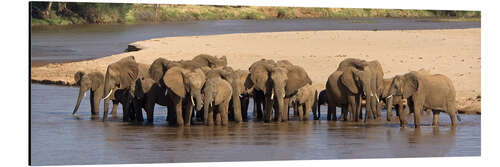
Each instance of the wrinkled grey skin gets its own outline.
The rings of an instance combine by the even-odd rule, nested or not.
[[[439,74],[429,75],[420,73],[416,71],[412,71],[403,75],[399,75],[395,76],[389,89],[389,95],[403,96],[403,100],[407,101],[410,111],[414,113],[414,117],[415,129],[420,127],[421,114],[424,109],[432,109],[433,113],[433,126],[438,126],[439,112],[445,112],[449,114],[452,126],[457,126],[457,111],[455,102],[456,94],[452,81],[446,76]],[[403,112],[398,115],[400,115],[401,127],[406,127],[406,114],[402,114]]]
[[[231,84],[226,80],[221,78],[220,71],[212,70],[207,72],[207,79],[202,91],[204,95],[203,110],[204,108],[203,120],[204,124],[209,126],[214,124],[214,112],[216,119],[215,124],[220,126],[220,124],[224,126],[228,125],[228,113],[229,103],[232,97],[233,92]]]
[[[136,62],[134,56],[130,56],[121,59],[118,61],[109,65],[106,72],[104,84],[104,107],[103,122],[107,119],[109,100],[115,100],[114,93],[116,90],[125,89],[129,90],[132,97],[135,87],[135,82],[139,76],[139,66]]]
[[[363,70],[368,64],[366,61],[358,59],[352,58],[347,58],[342,61],[338,66],[337,71],[341,71],[342,73],[339,80],[340,80],[342,86],[345,87],[345,90],[347,110],[350,115],[349,119],[354,121],[358,121],[361,115],[361,97],[364,91],[363,90],[360,82],[360,78],[354,74],[354,70]],[[329,109],[335,109],[334,105],[331,108],[329,103]],[[331,110],[332,112],[335,110]]]
[[[296,94],[300,88],[304,87],[308,84],[313,84],[307,73],[302,67],[294,65],[287,61],[282,60],[277,62],[275,67],[272,68],[271,73],[272,86],[273,94],[270,96],[272,101],[274,97],[277,102],[277,111],[275,111],[275,120],[279,122],[288,120],[289,98]],[[299,119],[303,117],[303,115],[299,115]]]
[[[374,119],[381,117],[381,109],[379,106],[379,98],[382,93],[383,85],[383,71],[380,63],[377,60],[368,62],[368,66],[366,66],[361,70],[353,69],[353,74],[354,72],[355,77],[359,78],[363,92],[366,98],[366,107],[365,105],[366,110],[365,121],[369,119]]]
[[[99,107],[100,101],[103,97],[104,81],[104,75],[100,72],[94,72],[88,73],[88,74],[82,71],[79,71],[75,73],[74,77],[76,84],[80,87],[76,105],[72,114],[75,115],[78,109],[83,97],[86,92],[90,90],[90,98],[91,112],[92,116],[98,116],[99,111]],[[116,110],[116,108],[113,109]]]
[[[167,106],[168,102],[167,96],[164,93],[166,88],[161,86],[151,78],[142,78],[136,81],[136,93],[135,91],[136,98],[136,102],[137,100],[139,106],[138,107],[142,108],[146,111],[147,117],[147,121],[150,123],[154,122],[153,121],[153,115],[155,103],[163,106]],[[135,112],[140,112],[136,114],[138,115],[142,115],[142,111],[139,109],[138,111],[136,110]]]

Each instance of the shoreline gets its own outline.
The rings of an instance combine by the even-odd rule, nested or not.
[[[384,78],[388,78],[398,74],[403,74],[409,71],[424,68],[433,73],[440,73],[449,77],[453,82],[457,91],[458,108],[474,113],[480,110],[481,89],[480,82],[481,71],[480,34],[481,28],[465,29],[411,30],[363,31],[336,30],[316,31],[299,31],[227,34],[202,36],[190,36],[155,38],[143,41],[137,41],[128,46],[136,47],[137,51],[122,53],[90,60],[58,63],[51,63],[38,66],[31,64],[31,83],[49,84],[70,86],[74,84],[73,75],[77,70],[105,72],[107,65],[129,55],[135,56],[137,62],[151,64],[158,56],[173,60],[188,59],[202,53],[218,56],[227,56],[229,65],[236,69],[247,69],[254,61],[264,58],[277,60],[286,59],[305,68],[313,81],[313,85],[317,90],[322,90],[328,76],[333,72],[340,61],[350,57],[368,60],[377,60],[381,63],[384,70]]]

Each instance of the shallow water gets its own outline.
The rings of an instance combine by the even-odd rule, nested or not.
[[[462,120],[457,128],[450,128],[449,116],[441,113],[440,120],[442,126],[435,128],[428,126],[431,122],[431,115],[424,116],[423,122],[424,126],[420,129],[406,128],[400,128],[397,122],[374,121],[367,124],[360,124],[345,122],[337,122],[322,120],[301,122],[293,120],[285,123],[264,123],[251,121],[239,124],[231,124],[227,127],[210,127],[199,125],[181,128],[167,126],[165,121],[166,107],[156,106],[154,125],[146,125],[120,122],[121,106],[118,111],[118,118],[112,118],[106,122],[90,119],[90,107],[88,97],[83,101],[78,112],[79,118],[72,117],[71,113],[76,102],[78,89],[74,87],[63,87],[32,84],[31,91],[31,165],[69,165],[98,164],[150,163],[229,161],[273,160],[307,160],[330,159],[363,158],[431,157],[466,156],[480,156],[481,144],[481,119],[479,115],[462,115]],[[326,114],[326,107],[321,107],[322,114]],[[322,115],[323,120],[327,117]]]
[[[56,61],[60,62],[67,61],[72,61],[102,57],[120,53],[126,49],[128,44],[138,41],[162,37],[207,35],[237,33],[268,32],[286,31],[339,30],[401,30],[424,29],[444,29],[467,28],[480,28],[480,22],[439,22],[435,20],[409,19],[379,18],[374,19],[303,19],[281,20],[229,20],[183,22],[159,24],[131,24],[99,25],[95,24],[91,25],[76,25],[44,27],[34,27],[31,31],[31,59],[33,63],[41,64]]]

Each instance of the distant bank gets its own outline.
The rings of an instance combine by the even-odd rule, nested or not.
[[[285,19],[308,18],[341,18],[345,19],[354,18],[437,18],[446,21],[480,21],[481,14],[480,11],[461,11],[439,10],[411,10],[389,9],[371,9],[349,8],[315,8],[293,7],[261,7],[239,6],[188,5],[152,4],[99,3],[52,2],[31,2],[30,6],[31,26],[51,25],[85,24],[138,23],[145,23],[186,21],[209,20],[248,19]]]

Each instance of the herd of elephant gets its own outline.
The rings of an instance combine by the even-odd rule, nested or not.
[[[132,55],[109,65],[105,75],[99,72],[77,72],[74,77],[76,84],[80,86],[80,92],[72,115],[76,114],[83,96],[90,89],[91,116],[98,116],[100,100],[104,98],[103,122],[107,119],[109,101],[113,103],[112,114],[116,115],[118,103],[123,105],[123,121],[144,121],[142,108],[146,113],[148,122],[152,124],[155,104],[167,107],[167,121],[169,125],[190,126],[192,122],[199,121],[206,125],[227,125],[229,121],[240,122],[248,120],[248,110],[250,97],[254,102],[253,113],[255,120],[267,122],[275,121],[280,122],[289,120],[289,108],[294,108],[293,116],[300,120],[308,120],[311,110],[315,120],[320,118],[320,105],[328,105],[327,120],[359,121],[360,120],[381,119],[382,106],[387,106],[387,121],[391,121],[394,106],[402,128],[407,126],[407,115],[413,112],[415,127],[420,127],[421,114],[424,110],[433,112],[433,125],[437,126],[440,111],[449,114],[452,126],[456,126],[458,116],[455,101],[456,91],[450,79],[442,74],[431,74],[423,70],[413,71],[390,78],[384,78],[381,64],[377,61],[368,61],[352,58],[347,58],[340,62],[336,70],[329,76],[324,89],[320,93],[312,87],[312,82],[305,69],[286,60],[277,61],[266,59],[257,60],[246,70],[236,70],[227,65],[226,56],[218,57],[205,54],[201,54],[190,60],[173,61],[158,57],[151,65],[137,63]],[[363,99],[365,103],[365,111],[364,118],[361,110]],[[337,118],[336,107],[341,108],[340,118]]]

